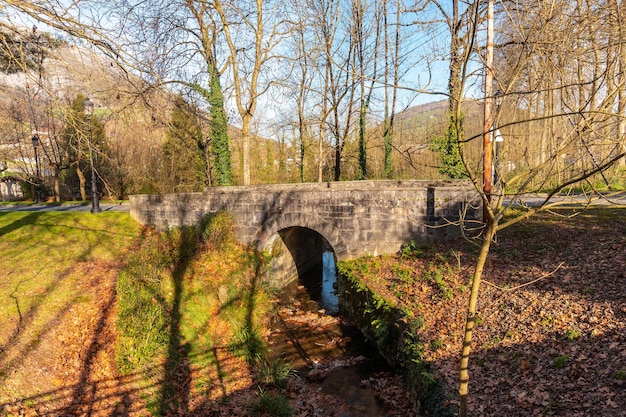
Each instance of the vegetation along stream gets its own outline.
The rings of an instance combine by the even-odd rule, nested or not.
[[[394,374],[385,361],[351,322],[338,311],[338,301],[335,290],[336,284],[336,271],[333,252],[326,252],[323,257],[323,262],[289,285],[279,294],[280,306],[269,341],[273,359],[281,359],[292,366],[302,378],[315,387],[315,391],[321,395],[331,395],[338,400],[332,415],[347,417],[377,417],[397,415],[407,416],[410,408],[408,394],[400,378]]]

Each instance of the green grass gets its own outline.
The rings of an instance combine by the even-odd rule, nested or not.
[[[236,372],[236,367],[247,366],[254,370],[263,362],[267,348],[261,336],[273,301],[258,280],[264,260],[255,251],[234,241],[233,222],[222,213],[207,219],[201,228],[184,227],[162,232],[146,230],[127,259],[127,266],[120,272],[117,283],[118,309],[116,360],[118,368],[124,374],[140,373],[145,381],[143,394],[152,413],[161,416],[171,407],[185,401],[176,387],[191,377],[190,368],[195,369],[193,385],[200,391],[208,393],[222,383],[215,380],[217,374],[220,381],[229,379],[229,372]],[[233,364],[231,368],[223,364],[227,355],[240,357],[241,362],[225,361]]]
[[[280,388],[285,388],[290,377],[297,375],[297,372],[290,365],[279,358],[269,363],[266,361],[261,362],[260,378],[262,383],[269,386]]]
[[[62,306],[67,300],[82,296],[76,292],[76,281],[81,278],[72,275],[72,266],[81,261],[100,260],[110,260],[118,258],[136,237],[140,226],[126,213],[103,213],[96,215],[88,213],[36,212],[8,212],[0,214],[0,307],[0,329],[8,330],[12,327],[9,323],[19,321],[18,309],[24,314],[29,311],[37,304],[40,316],[46,316],[47,309],[41,309],[50,305]],[[0,343],[4,344],[5,340],[0,337]]]
[[[116,260],[122,257],[127,247],[136,239],[140,226],[125,212],[106,212],[96,215],[89,213],[43,212],[1,212],[0,218],[0,296],[0,375],[8,375],[54,326],[55,320],[62,318],[64,313],[72,304],[89,302],[88,297],[81,293],[80,284],[84,274],[75,270],[76,266],[84,261]]]
[[[566,354],[564,354],[553,359],[553,366],[557,369],[561,369],[565,367],[570,357]]]

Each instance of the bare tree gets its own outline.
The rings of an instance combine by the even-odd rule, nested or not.
[[[274,49],[277,45],[288,32],[288,27],[278,17],[283,15],[280,2],[271,2],[263,0],[256,0],[253,5],[249,5],[230,1],[214,0],[212,4],[218,14],[229,51],[228,60],[233,86],[236,105],[241,122],[243,169],[243,185],[249,185],[251,181],[250,174],[250,155],[251,123],[256,111],[260,98],[270,86],[269,82],[264,83],[261,74],[270,61],[275,58]]]
[[[501,130],[505,145],[499,150],[499,143],[494,141],[491,167],[496,174],[498,186],[486,191],[481,170],[462,155],[465,167],[485,205],[484,225],[480,239],[480,250],[473,275],[460,363],[459,388],[461,403],[461,416],[466,416],[468,411],[469,361],[472,337],[476,322],[483,270],[494,238],[498,231],[560,203],[553,198],[573,185],[587,185],[588,193],[583,195],[586,204],[603,197],[593,185],[598,178],[603,182],[603,175],[624,158],[623,136],[617,134],[625,116],[620,112],[619,99],[623,86],[607,80],[614,71],[608,70],[617,63],[608,51],[610,35],[623,29],[620,22],[609,18],[609,10],[583,0],[573,3],[569,1],[499,2],[497,22],[500,29],[496,49],[500,58],[494,62],[494,77],[503,94],[503,102],[495,107],[494,123],[485,123],[484,132],[465,140],[470,143]],[[537,148],[537,153],[525,159],[527,166],[515,168],[511,150],[518,146],[524,140],[528,153]],[[526,206],[524,196],[527,192],[546,192],[546,197],[535,206]],[[552,76],[547,84],[528,86],[532,82],[547,74]],[[512,216],[509,210],[511,203],[525,208]],[[557,169],[564,159],[569,160],[567,169]],[[593,31],[596,38],[589,43],[590,34],[587,30]],[[598,16],[599,10],[607,13],[604,20]],[[484,100],[495,101],[494,94]],[[537,135],[536,125],[541,127],[541,134]],[[602,30],[598,24],[601,20],[605,26]]]
[[[474,55],[474,42],[476,38],[476,32],[478,25],[480,0],[466,2],[458,0],[453,0],[451,6],[436,0],[431,0],[432,5],[439,11],[448,29],[450,36],[449,54],[448,58],[449,64],[448,91],[448,116],[449,120],[448,127],[445,137],[435,144],[435,149],[439,151],[442,157],[440,170],[452,178],[463,178],[466,174],[463,169],[463,164],[461,152],[461,148],[465,142],[464,137],[464,128],[463,103],[469,78],[469,66]]]
[[[403,13],[401,2],[396,2],[395,7],[395,12],[393,22],[390,18],[391,11],[389,5],[391,2],[383,0],[382,5],[383,27],[384,69],[384,111],[383,128],[384,158],[383,164],[384,168],[384,176],[390,179],[393,175],[393,134],[398,92],[398,86],[400,79],[400,67],[401,19]]]
[[[296,1],[294,5],[297,14],[297,18],[293,28],[293,47],[294,52],[293,69],[290,76],[284,79],[295,81],[286,87],[295,90],[293,96],[297,111],[297,118],[294,131],[294,144],[297,149],[296,159],[299,167],[299,180],[304,183],[307,178],[307,164],[309,143],[312,139],[314,124],[310,98],[313,92],[313,85],[317,72],[312,65],[320,59],[321,50],[315,42],[310,42],[312,38],[311,29],[311,23],[307,17],[308,15],[307,5]]]

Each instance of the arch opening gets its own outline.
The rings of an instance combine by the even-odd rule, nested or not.
[[[278,231],[269,243],[271,258],[271,268],[269,280],[271,285],[279,289],[283,289],[292,284],[304,286],[312,300],[318,303],[319,307],[331,313],[336,313],[338,309],[338,301],[336,293],[336,283],[337,279],[336,266],[336,257],[332,246],[323,235],[312,229],[296,226],[292,226]]]

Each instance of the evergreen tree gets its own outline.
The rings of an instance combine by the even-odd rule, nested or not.
[[[179,97],[172,112],[170,124],[166,132],[166,140],[162,146],[163,158],[164,186],[167,192],[186,192],[201,191],[210,185],[210,173],[207,152],[208,141],[204,137],[201,127],[192,107]]]

